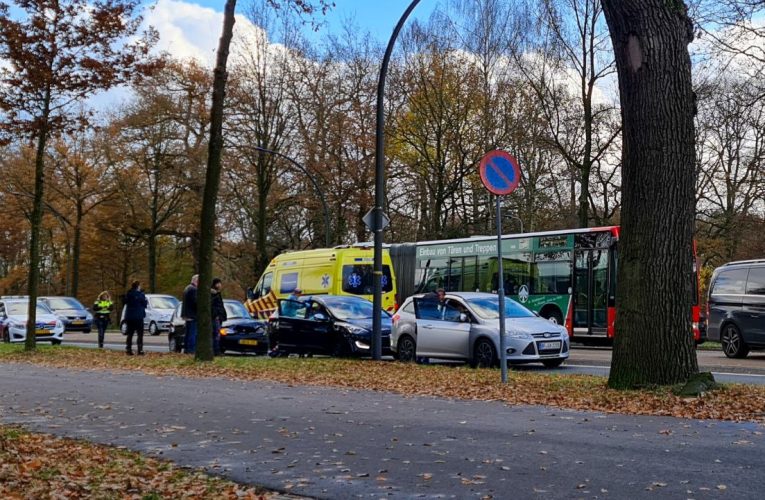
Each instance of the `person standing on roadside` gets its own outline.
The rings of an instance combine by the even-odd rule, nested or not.
[[[132,344],[133,335],[137,333],[137,343],[138,355],[143,355],[143,340],[145,311],[148,305],[148,302],[140,286],[140,282],[136,280],[132,282],[130,290],[126,293],[124,301],[125,307],[125,320],[127,328],[126,351],[126,355],[133,355]]]
[[[183,299],[182,303],[181,316],[185,321],[185,341],[184,352],[191,354],[195,353],[197,334],[197,297],[198,275],[196,274],[191,277],[190,283],[185,289],[183,293]]]
[[[221,292],[222,288],[222,281],[218,278],[214,278],[212,282],[211,295],[211,312],[213,327],[213,347],[214,355],[220,355],[220,332],[222,325],[227,319],[227,315]]]
[[[93,310],[95,317],[95,321],[98,333],[98,347],[103,348],[104,343],[105,331],[110,322],[110,316],[114,306],[108,291],[102,291],[93,305]]]

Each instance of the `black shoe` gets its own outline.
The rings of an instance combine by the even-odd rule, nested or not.
[[[126,355],[130,356],[134,355],[133,351],[131,350],[127,350],[126,353]]]
[[[103,345],[101,344],[98,345],[99,349],[103,349]]]
[[[142,356],[143,355],[145,354],[144,351],[138,351],[138,352],[137,354]]]

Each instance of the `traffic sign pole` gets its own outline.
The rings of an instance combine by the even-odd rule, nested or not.
[[[496,196],[497,243],[498,265],[498,295],[499,317],[500,352],[499,356],[501,371],[501,379],[502,383],[507,383],[507,348],[505,318],[505,299],[504,280],[502,250],[502,224],[500,196]]]
[[[499,331],[500,340],[499,345],[499,357],[501,368],[501,377],[502,383],[507,383],[507,354],[505,306],[504,274],[502,252],[502,228],[501,205],[500,197],[512,193],[517,187],[520,181],[520,170],[517,160],[506,152],[499,150],[495,150],[484,155],[479,166],[479,173],[483,184],[490,192],[496,195],[497,250],[498,266],[498,287]]]

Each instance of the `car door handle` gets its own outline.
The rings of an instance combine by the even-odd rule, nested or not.
[[[425,329],[435,329],[435,326],[431,324],[424,324],[423,327]]]

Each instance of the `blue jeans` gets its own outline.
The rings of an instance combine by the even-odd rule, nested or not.
[[[213,320],[213,349],[214,355],[220,355],[220,335],[221,323],[217,318]]]
[[[197,320],[187,320],[185,323],[186,332],[185,335],[185,352],[191,354],[195,353],[196,348],[197,334]]]

